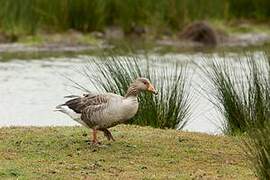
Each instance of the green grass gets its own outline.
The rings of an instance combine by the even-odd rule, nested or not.
[[[155,67],[156,61],[145,56],[143,58],[138,56],[129,56],[125,57],[117,56],[108,56],[106,57],[101,57],[97,60],[91,59],[88,66],[86,66],[82,72],[82,75],[86,77],[100,92],[112,92],[124,96],[130,84],[139,77],[145,77],[149,79],[155,87],[159,94],[155,96],[147,92],[142,92],[139,96],[139,109],[137,115],[127,123],[162,128],[176,128],[181,129],[185,126],[189,119],[190,113],[190,104],[191,98],[189,92],[189,87],[186,74],[186,64],[173,64],[174,69],[167,68],[162,65],[159,67]],[[75,84],[84,91],[88,91],[86,88],[79,84]],[[93,76],[92,72],[97,72]]]
[[[22,1],[12,0],[0,0],[0,29],[11,34],[32,34],[41,31],[51,32],[54,31],[64,31],[70,29],[74,29],[85,32],[101,30],[108,26],[114,25],[122,27],[125,32],[129,33],[134,26],[146,26],[154,30],[158,33],[169,29],[175,31],[180,29],[189,22],[196,20],[211,19],[220,20],[249,19],[254,19],[258,21],[267,21],[270,16],[270,4],[268,0],[262,0],[258,1],[254,0],[241,0],[237,1],[231,0],[222,0],[218,1],[208,0],[161,0],[157,1],[153,0],[128,0],[124,1],[120,0],[63,0],[59,1],[49,0],[26,0]]]
[[[98,134],[100,139],[105,146],[97,147],[93,147],[86,142],[89,138],[88,134],[89,130],[81,127],[52,127],[48,128],[26,127],[1,128],[0,131],[0,179],[35,179],[39,178],[44,179],[80,179],[84,178],[97,179],[187,179],[195,178],[196,179],[202,178],[219,179],[255,179],[255,176],[246,164],[242,150],[238,145],[240,141],[236,138],[230,137],[207,135],[208,134],[183,132],[174,130],[164,130],[147,127],[141,127],[132,125],[123,125],[112,128],[112,132],[116,140],[115,142],[108,142],[103,136],[103,134]]]
[[[258,128],[253,128],[248,132],[248,136],[249,138],[244,141],[245,144],[244,149],[246,152],[246,154],[249,159],[254,171],[260,179],[265,180],[270,179],[270,135],[269,137],[270,131],[270,116],[268,116],[268,118],[267,122],[262,123],[260,127]]]

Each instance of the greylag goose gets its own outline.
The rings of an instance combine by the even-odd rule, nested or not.
[[[153,86],[148,79],[144,78],[138,78],[132,83],[130,85],[124,97],[116,94],[111,93],[97,94],[85,94],[82,96],[68,96],[72,99],[56,107],[56,111],[59,111],[66,114],[79,123],[85,127],[93,129],[93,137],[92,144],[99,144],[97,137],[97,131],[103,131],[105,137],[109,140],[114,140],[112,135],[108,128],[115,126],[118,124],[123,123],[134,116],[137,112],[138,108],[138,102],[137,97],[140,92],[144,91],[148,91],[152,93],[157,94],[157,92]]]

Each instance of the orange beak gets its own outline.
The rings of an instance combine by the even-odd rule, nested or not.
[[[146,89],[150,92],[151,92],[156,95],[159,93],[157,92],[152,84],[149,84],[148,89]]]

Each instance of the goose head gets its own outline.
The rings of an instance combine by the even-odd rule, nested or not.
[[[151,82],[146,78],[141,77],[137,79],[132,83],[131,84],[127,92],[126,97],[129,96],[137,96],[140,92],[145,91],[151,92],[152,93],[156,95],[159,93],[155,90],[155,89]]]

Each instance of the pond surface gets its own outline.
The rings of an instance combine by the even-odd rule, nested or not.
[[[72,119],[61,113],[53,111],[54,107],[59,104],[63,103],[66,99],[62,98],[66,95],[75,94],[81,94],[82,92],[72,87],[73,83],[64,77],[67,76],[81,83],[87,83],[88,90],[95,90],[82,76],[78,71],[83,68],[85,64],[89,63],[89,56],[78,55],[75,57],[65,57],[49,58],[25,60],[15,59],[0,62],[0,126],[62,126],[78,125]],[[169,54],[161,56],[169,61],[157,63],[160,66],[167,66],[172,68],[172,61],[181,62],[186,62],[190,63],[189,72],[192,81],[190,89],[193,97],[192,112],[191,120],[185,128],[186,130],[213,133],[220,133],[221,118],[213,106],[204,95],[198,92],[199,87],[205,84],[204,80],[199,76],[201,76],[194,68],[193,62],[200,64],[202,61],[202,53],[188,54],[183,53],[179,54]],[[154,57],[162,57],[159,55],[151,54]],[[214,54],[217,59],[222,57]],[[255,55],[261,52],[253,52]],[[90,57],[95,59],[95,56]]]

